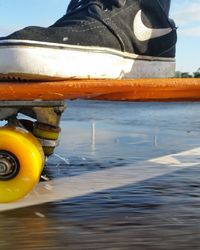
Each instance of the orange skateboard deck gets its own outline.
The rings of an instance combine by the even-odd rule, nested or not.
[[[135,79],[113,80],[98,79],[98,80],[93,79],[87,80],[73,80],[73,79],[61,81],[43,82],[0,82],[0,101],[22,101],[20,100],[29,101],[39,100],[42,101],[49,101],[73,99],[111,100],[114,101],[200,101],[200,79],[196,78],[172,78],[170,79]]]

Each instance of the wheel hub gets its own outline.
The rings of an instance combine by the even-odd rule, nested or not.
[[[13,178],[18,174],[19,170],[19,163],[16,157],[12,154],[6,151],[0,151],[0,181],[5,181],[9,180]]]

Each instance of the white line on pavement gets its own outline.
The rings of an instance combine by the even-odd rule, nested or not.
[[[47,182],[39,183],[33,192],[23,199],[15,203],[3,204],[0,205],[0,211],[5,211],[20,208],[43,204],[46,203],[78,197],[105,190],[123,187],[127,185],[134,184],[153,178],[165,175],[183,169],[185,169],[199,165],[200,147],[194,149],[170,155],[163,156],[134,164],[120,167],[116,167],[83,174],[78,176],[61,178],[62,179],[57,179]]]

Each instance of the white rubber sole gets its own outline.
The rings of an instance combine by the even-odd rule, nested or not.
[[[107,79],[130,78],[158,78],[173,77],[175,72],[175,60],[170,58],[161,58],[144,56],[140,56],[128,53],[119,52],[111,49],[96,47],[88,47],[56,44],[21,40],[0,41],[0,78],[6,78],[36,80],[43,80],[75,78],[103,78]]]

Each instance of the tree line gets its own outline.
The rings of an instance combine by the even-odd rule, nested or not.
[[[176,73],[176,77],[179,78],[200,78],[200,67],[196,72],[192,73],[177,71]]]

